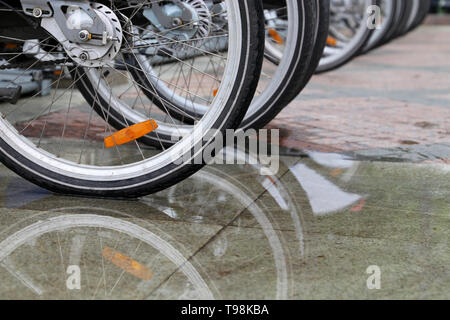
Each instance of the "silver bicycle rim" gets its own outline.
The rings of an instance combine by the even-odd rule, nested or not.
[[[299,33],[305,28],[304,21],[300,28],[300,20],[298,14],[298,1],[294,0],[287,0],[288,22],[288,30],[286,44],[283,52],[278,52],[281,58],[280,63],[277,67],[275,74],[271,77],[263,71],[261,78],[270,78],[270,81],[264,89],[258,90],[243,121],[257,114],[260,116],[251,122],[254,122],[264,115],[263,108],[267,109],[267,101],[276,95],[280,95],[284,88],[289,85],[289,81],[283,82],[284,77],[291,72],[300,62],[298,55],[295,67],[292,67],[292,62],[296,57],[294,48],[298,42]],[[168,96],[174,97],[174,101],[182,105],[184,104],[183,108],[191,112],[202,114],[208,110],[208,107],[200,104],[184,103],[185,98],[177,95],[162,82],[154,82],[153,85]],[[138,123],[146,119],[143,114],[127,107],[121,108],[121,112],[133,122]],[[172,135],[178,134],[173,130],[172,126],[163,123],[158,130],[163,134]],[[148,60],[143,56],[138,57],[141,62],[147,69],[150,74],[155,74]],[[182,127],[184,132],[188,132],[192,126],[186,125]],[[218,92],[222,91],[219,88]],[[301,41],[303,42],[303,36]]]
[[[212,128],[221,113],[223,115],[223,109],[229,99],[229,92],[232,88],[239,70],[240,54],[242,50],[241,34],[242,24],[240,19],[239,8],[236,2],[231,0],[226,0],[228,14],[230,33],[234,37],[229,37],[228,56],[228,61],[225,71],[226,76],[223,80],[219,91],[207,113],[190,132],[189,136],[184,138],[170,148],[148,159],[129,164],[117,166],[94,166],[86,164],[80,164],[61,158],[38,147],[30,140],[23,136],[5,119],[0,120],[0,129],[2,133],[2,139],[19,153],[32,162],[50,171],[69,177],[91,181],[119,181],[145,175],[154,172],[171,164],[190,147],[199,144],[208,128]],[[123,188],[135,187],[151,181],[151,180],[124,187]],[[107,186],[98,189],[107,190]],[[70,182],[64,184],[71,186]],[[90,190],[98,188],[89,187]],[[61,181],[54,181],[61,184]],[[122,188],[114,188],[117,190]]]
[[[396,3],[390,0],[383,0],[381,7],[382,11],[384,9],[385,14],[384,14],[381,26],[379,29],[375,30],[371,37],[370,37],[369,41],[364,50],[367,51],[371,49],[379,43],[389,30],[395,17],[395,13]]]
[[[347,59],[355,54],[360,48],[361,41],[366,37],[369,31],[365,22],[368,21],[369,17],[367,10],[365,10],[362,20],[361,24],[359,25],[358,29],[349,42],[345,43],[343,48],[328,50],[326,47],[324,56],[320,62],[317,71],[322,71],[330,69],[338,65]],[[373,0],[365,0],[364,8],[366,8],[373,4]]]

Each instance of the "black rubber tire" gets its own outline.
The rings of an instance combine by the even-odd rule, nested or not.
[[[150,194],[167,188],[190,176],[200,169],[203,165],[183,162],[179,164],[175,161],[169,165],[146,174],[125,180],[99,181],[77,178],[48,169],[22,155],[0,135],[0,159],[3,164],[24,178],[53,192],[74,195],[93,197],[124,198],[133,198]],[[214,127],[222,131],[228,128],[237,128],[250,104],[257,85],[262,66],[264,47],[264,20],[262,4],[259,0],[238,1],[240,7],[244,29],[249,31],[243,35],[243,53],[241,57],[239,72],[237,79],[243,85],[234,87],[233,94],[234,100],[230,101],[216,121]],[[81,89],[86,95],[86,91],[92,90],[92,86],[84,81]],[[187,152],[190,160],[192,152],[200,146],[195,146]],[[204,148],[207,144],[203,143],[200,147]]]
[[[408,23],[413,10],[413,5],[412,1],[408,0],[405,1],[405,6],[402,17],[401,21],[400,21],[396,32],[394,36],[394,38],[396,38],[400,37],[406,33],[407,31]]]
[[[389,33],[392,28],[395,28],[397,12],[398,8],[394,3],[393,10],[392,15],[393,15],[391,20],[389,26],[385,29],[383,34],[379,36],[379,38],[376,42],[372,43],[370,42],[370,38],[366,46],[361,50],[360,55],[368,52],[372,50],[377,48],[382,41],[383,43],[385,36]],[[388,0],[386,1],[391,1],[393,4],[395,0]],[[373,37],[375,33],[377,31],[376,30],[372,36]]]
[[[343,57],[339,62],[338,60],[335,64],[325,67],[320,67],[320,61],[318,68],[317,67],[314,73],[319,74],[335,70],[343,66],[349,62],[354,58],[358,56],[367,44],[374,31],[375,30],[370,30],[368,29],[367,33],[365,35],[361,40],[361,41],[357,47],[355,47],[353,51],[349,53],[346,57]],[[379,4],[379,0],[373,0],[373,4],[375,5]]]
[[[308,79],[308,82],[314,74],[319,64],[325,48],[328,36],[330,19],[330,0],[318,0],[319,12],[320,12],[317,23],[318,26],[313,58],[310,64]]]
[[[393,39],[395,35],[398,31],[404,16],[404,11],[406,7],[406,1],[408,0],[391,0],[397,2],[397,6],[396,15],[395,21],[390,30],[379,43],[376,47],[377,48],[381,46],[386,44]]]
[[[432,0],[421,0],[421,8],[419,9],[420,13],[415,21],[408,31],[409,32],[413,31],[415,29],[422,24],[428,15],[428,14],[430,11],[432,3]]]
[[[304,17],[305,23],[313,26],[314,33],[304,35],[303,46],[303,50],[298,48],[300,55],[297,56],[300,62],[295,68],[295,61],[292,61],[292,72],[284,77],[283,81],[285,85],[277,91],[277,94],[267,101],[263,109],[265,111],[243,121],[240,127],[243,129],[259,129],[264,127],[271,121],[293,100],[297,97],[309,82],[316,69],[324,50],[328,33],[329,21],[330,0],[321,0],[305,1],[301,0],[304,4],[305,8],[304,12],[311,10],[314,14]]]

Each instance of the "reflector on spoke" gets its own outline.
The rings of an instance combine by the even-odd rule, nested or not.
[[[337,46],[338,42],[339,41],[335,38],[330,36],[328,36],[327,41],[327,45],[333,46]]]
[[[110,148],[116,146],[128,143],[136,140],[144,136],[157,129],[158,127],[157,123],[152,119],[147,121],[133,125],[127,128],[121,130],[109,136],[104,139],[104,143],[106,148]]]
[[[268,33],[272,38],[274,41],[281,45],[284,44],[284,41],[280,34],[274,29],[269,29]]]

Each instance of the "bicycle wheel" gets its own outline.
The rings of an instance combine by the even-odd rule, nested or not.
[[[240,128],[261,128],[280,112],[282,108],[295,98],[304,87],[310,78],[310,62],[313,55],[317,50],[314,51],[315,31],[319,20],[322,26],[327,21],[325,9],[320,15],[322,19],[318,20],[318,13],[317,0],[274,1],[270,0],[265,0],[266,34],[266,53],[270,51],[272,58],[266,59],[256,95],[242,123]],[[202,117],[208,109],[200,101],[193,103],[186,101],[185,96],[174,88],[157,81],[157,77],[147,78],[143,73],[135,73],[134,78],[146,88],[155,88],[155,90],[145,90],[146,95],[164,112],[168,113],[174,118],[188,125],[192,125],[197,119]],[[141,55],[142,62],[151,73],[158,74],[158,65],[168,64],[172,61],[188,61],[192,63],[203,58],[203,53],[206,49],[220,52],[224,47],[221,42],[225,36],[220,34],[217,30],[213,34],[213,40],[199,48],[195,48],[191,45],[181,44],[175,53],[164,51],[166,61],[161,57],[153,57],[147,53]],[[128,110],[129,114],[128,122],[134,123],[142,121],[144,115],[138,111]],[[171,100],[172,108],[166,108],[159,102],[162,101]],[[202,82],[189,83],[189,86],[199,88],[204,86]],[[151,136],[146,136],[143,141],[150,145],[154,145]],[[209,95],[217,94],[218,89],[209,86]],[[215,25],[223,25],[220,19],[216,17]],[[174,77],[183,78],[181,69]],[[115,127],[122,128],[121,123],[112,123]],[[328,1],[320,5],[323,7]],[[211,3],[206,7],[213,7]]]
[[[381,1],[380,5],[382,17],[382,23],[379,29],[375,30],[368,42],[364,48],[361,53],[365,53],[371,50],[376,47],[395,25],[395,20],[397,12],[397,5],[395,1],[391,0],[387,1]]]
[[[430,0],[424,0],[420,1],[420,7],[418,15],[416,19],[410,27],[411,28],[407,31],[409,32],[413,30],[423,23],[423,22],[427,16],[430,11],[431,5],[432,5],[432,1]]]
[[[395,33],[393,37],[395,38],[399,37],[404,34],[407,28],[416,3],[415,0],[411,1],[411,0],[407,1],[403,1],[405,2],[405,6],[403,12],[402,18],[399,22],[398,28]]]
[[[115,39],[106,41],[111,44],[104,56],[94,60],[93,53],[100,51],[102,47],[88,56],[72,56],[80,48],[92,49],[90,46],[76,45],[70,51],[66,47],[70,42],[54,38],[45,33],[31,35],[33,39],[43,34],[36,45],[45,56],[33,54],[25,48],[30,35],[23,34],[23,38],[0,34],[1,39],[15,42],[18,52],[8,53],[8,60],[4,62],[3,68],[17,67],[20,58],[28,57],[31,63],[27,69],[48,66],[60,68],[54,84],[51,102],[42,109],[33,98],[22,100],[16,105],[2,105],[0,125],[0,154],[2,162],[21,176],[52,191],[87,196],[120,197],[135,197],[155,192],[174,184],[197,171],[203,165],[194,163],[193,158],[215,138],[204,139],[211,129],[217,129],[214,135],[220,135],[220,130],[237,127],[244,116],[255,90],[262,62],[264,42],[263,11],[259,0],[235,1],[225,0],[229,32],[227,50],[221,58],[224,66],[219,92],[209,105],[209,109],[194,128],[187,129],[164,113],[162,121],[153,111],[152,102],[143,95],[138,84],[130,74],[129,68],[140,66],[125,64],[125,71],[116,65],[114,53],[135,57],[134,34],[130,26],[136,26],[129,17],[139,17],[137,13],[150,2],[141,2],[136,6],[119,7],[113,4],[111,8],[93,3],[74,8],[66,8],[66,14],[76,13],[76,18],[91,10],[101,17]],[[101,107],[103,111],[108,112],[106,105],[116,106],[119,111],[141,108],[147,110],[148,119],[155,117],[159,127],[154,133],[160,136],[161,151],[145,147],[132,137],[128,144],[117,144],[112,127],[94,114],[93,109]],[[170,148],[164,148],[163,134],[174,132],[183,137]],[[42,17],[42,25],[54,24],[53,17]],[[7,8],[1,12],[13,11],[25,17],[19,7]],[[108,149],[104,137],[113,139],[115,143]],[[55,7],[64,6],[64,0],[53,3]],[[73,89],[78,86],[83,96]],[[110,112],[106,117],[118,116]],[[69,81],[68,85],[63,89],[63,83]],[[88,99],[89,105],[85,105],[84,98]],[[71,79],[62,79],[70,74]],[[115,119],[125,121],[124,117]]]
[[[421,5],[421,0],[412,0],[411,2],[412,6],[410,15],[406,25],[405,25],[404,29],[400,30],[402,36],[403,35],[407,33],[411,29],[415,22],[418,18],[420,13]]]
[[[322,58],[316,71],[318,73],[329,71],[337,68],[345,64],[358,54],[366,44],[373,32],[370,28],[368,28],[366,23],[369,19],[369,12],[367,8],[372,5],[375,5],[379,2],[372,0],[352,0],[351,4],[340,0],[331,0],[331,10],[329,36],[330,36]]]
[[[270,60],[266,63],[267,67],[263,71],[257,93],[241,125],[242,130],[251,128],[258,129],[264,127],[274,118],[294,99],[301,93],[313,75],[324,49],[329,22],[329,10],[330,4],[329,0],[315,0],[310,3],[306,1],[297,1],[303,4],[303,10],[299,11],[300,21],[304,21],[302,32],[296,34],[296,21],[294,5],[296,1],[287,1],[288,27],[287,37],[283,43],[287,44],[278,53],[276,62],[277,70],[270,75]],[[271,46],[267,43],[274,42],[269,34],[270,28],[266,17],[266,54]],[[292,42],[297,44],[294,51],[288,44]],[[307,19],[310,11],[312,20]],[[266,86],[264,82],[270,82]]]
[[[391,41],[396,35],[402,26],[405,22],[406,17],[405,13],[407,12],[408,6],[409,6],[408,1],[402,0],[396,0],[396,3],[397,7],[395,21],[390,31],[385,35],[383,39],[379,44],[378,46],[384,45]]]

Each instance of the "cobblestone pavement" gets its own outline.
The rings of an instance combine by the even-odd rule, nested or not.
[[[270,124],[270,128],[281,128],[282,146],[295,149],[305,149],[323,151],[351,151],[356,154],[369,154],[381,156],[403,151],[411,155],[410,160],[427,160],[450,161],[449,147],[445,145],[450,142],[450,58],[450,43],[442,40],[450,38],[450,26],[423,26],[416,31],[377,50],[358,58],[343,68],[329,73],[315,76],[304,92],[292,103]],[[423,145],[427,153],[417,157],[417,150],[424,151]],[[442,146],[442,154],[432,146]]]

